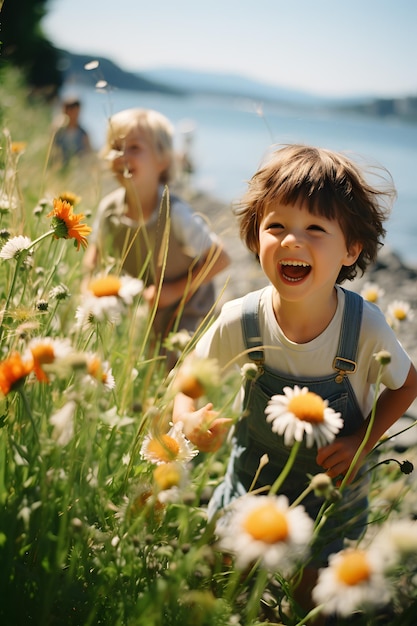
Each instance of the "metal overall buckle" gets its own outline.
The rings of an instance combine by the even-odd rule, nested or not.
[[[355,361],[341,357],[335,357],[333,363],[333,367],[337,372],[335,380],[337,383],[341,383],[343,380],[345,375],[354,373],[357,369],[357,364]]]

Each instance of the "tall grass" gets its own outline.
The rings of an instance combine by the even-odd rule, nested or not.
[[[2,246],[24,236],[11,258],[0,258],[1,317],[0,410],[0,621],[5,626],[22,624],[53,625],[222,625],[262,623],[273,615],[276,623],[290,624],[307,623],[293,597],[293,583],[302,564],[287,578],[266,572],[259,564],[246,573],[235,567],[233,558],[219,549],[214,523],[207,523],[205,503],[225,469],[227,445],[214,454],[201,454],[188,462],[153,464],[142,454],[149,437],[160,444],[169,427],[174,378],[167,375],[162,361],[149,349],[149,313],[139,294],[127,302],[116,300],[117,317],[113,319],[106,311],[81,323],[76,311],[84,305],[82,260],[84,249],[73,238],[60,236],[50,215],[54,198],[76,196],[73,209],[88,224],[101,191],[101,169],[93,162],[81,172],[74,170],[63,174],[50,166],[50,111],[40,102],[30,98],[16,73],[6,72],[0,87],[1,117],[1,149],[0,234]],[[406,457],[396,451],[397,463],[388,461],[392,448],[381,446],[375,457],[371,503],[372,518],[378,528],[390,516],[401,519],[416,516],[414,480],[399,471]],[[416,564],[409,562],[391,574],[396,591],[390,604],[390,624],[412,625],[416,606]],[[240,377],[222,378],[209,395],[226,417],[236,418],[231,403],[241,381]],[[362,613],[362,624],[376,623],[375,614]],[[182,357],[190,351],[191,343],[184,342]],[[407,450],[407,460],[415,455],[415,450]]]

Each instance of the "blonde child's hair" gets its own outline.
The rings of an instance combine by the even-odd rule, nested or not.
[[[167,163],[166,168],[161,172],[160,181],[163,184],[167,184],[173,179],[174,175],[175,156],[173,142],[174,129],[170,121],[162,114],[152,109],[134,108],[122,110],[110,117],[107,128],[106,143],[100,153],[103,158],[109,158],[117,143],[125,137],[131,131],[137,129],[143,132],[156,154]]]
[[[258,255],[259,251],[259,227],[266,209],[274,203],[281,203],[285,205],[304,205],[311,214],[337,220],[342,228],[348,250],[353,243],[362,243],[362,250],[356,262],[351,267],[343,266],[337,279],[338,283],[355,278],[358,269],[363,273],[370,262],[375,261],[378,249],[382,244],[385,233],[383,222],[387,219],[392,202],[396,195],[390,174],[382,167],[378,167],[378,173],[384,181],[383,188],[377,188],[366,181],[359,166],[343,154],[320,148],[299,144],[281,146],[274,150],[268,161],[262,165],[249,182],[247,191],[240,202],[235,208],[239,223],[241,237],[248,249]]]

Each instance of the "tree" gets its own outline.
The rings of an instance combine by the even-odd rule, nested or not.
[[[34,91],[39,92],[48,97],[53,97],[62,83],[61,73],[59,69],[59,52],[48,40],[42,32],[41,22],[46,13],[46,6],[49,0],[5,0],[2,6],[0,1],[1,36],[2,44],[1,64],[10,63],[22,69],[27,81]]]

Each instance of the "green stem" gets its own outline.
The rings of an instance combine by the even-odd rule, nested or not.
[[[298,452],[300,447],[301,443],[300,441],[295,441],[291,449],[290,454],[284,467],[272,486],[269,492],[269,495],[274,495],[278,492],[293,466]]]
[[[10,301],[12,297],[17,278],[18,272],[22,262],[22,258],[20,255],[16,260],[15,270],[13,276],[12,281],[7,297],[5,305],[3,311],[4,311],[3,316],[4,318],[4,316],[7,311],[9,307]],[[2,332],[3,328],[0,328],[1,332]]]
[[[35,247],[35,245],[36,245],[46,238],[55,233],[55,230],[53,229],[50,230],[40,236],[29,245],[26,249],[28,251]]]
[[[302,501],[313,489],[310,483],[306,488],[292,503],[290,507],[290,508],[294,508],[299,505]]]
[[[379,369],[375,386],[374,399],[371,413],[365,434],[365,435],[343,479],[339,488],[341,493],[346,486],[350,477],[356,466],[357,462],[361,455],[368,441],[373,428],[376,412],[377,401],[379,394],[379,389],[381,384],[382,372],[384,367],[381,363]]]
[[[315,620],[316,616],[321,612],[324,606],[325,605],[320,605],[315,607],[300,621],[294,626],[305,626],[305,624],[311,620]]]
[[[248,624],[252,623],[255,619],[259,612],[260,602],[264,590],[267,584],[268,580],[268,575],[267,571],[263,569],[259,569],[258,573],[253,589],[251,593],[248,601],[246,619]]]
[[[36,425],[27,397],[23,388],[23,386],[22,386],[17,389],[17,390],[21,398],[27,414],[28,415],[32,425],[33,431],[36,441],[37,444],[39,444],[39,436],[38,434]]]

